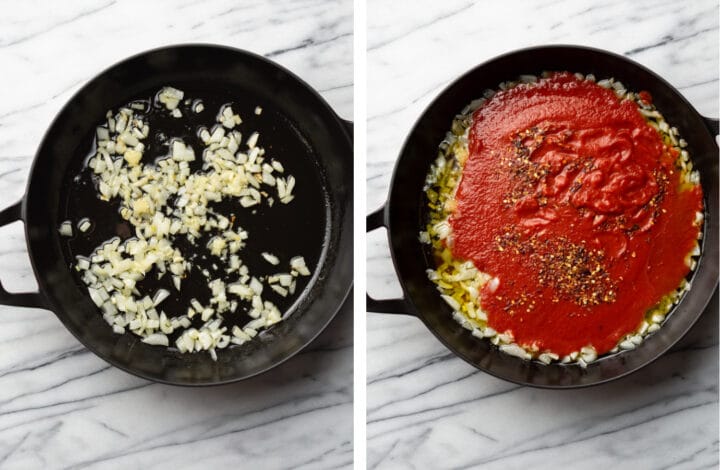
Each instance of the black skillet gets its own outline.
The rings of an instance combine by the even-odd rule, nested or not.
[[[29,256],[39,287],[39,293],[8,293],[0,284],[0,304],[41,308],[53,311],[73,335],[95,354],[118,368],[150,380],[177,385],[209,385],[227,383],[250,377],[278,365],[305,347],[327,326],[346,299],[352,284],[352,124],[341,120],[316,91],[292,73],[265,58],[240,50],[211,45],[183,45],[162,48],[136,55],[104,71],[75,94],[52,123],[37,151],[24,198],[0,213],[0,226],[23,219]],[[253,342],[219,351],[216,363],[206,353],[180,354],[176,350],[146,345],[132,334],[115,335],[105,322],[70,266],[74,254],[88,254],[96,244],[116,234],[126,238],[130,233],[113,206],[98,201],[81,166],[92,149],[94,130],[107,112],[140,97],[151,97],[165,84],[183,89],[188,96],[206,99],[205,123],[213,123],[218,104],[231,101],[245,121],[239,128],[247,138],[250,131],[260,130],[260,141],[270,155],[276,156],[297,179],[296,200],[287,206],[259,207],[254,214],[229,205],[218,209],[237,213],[237,223],[250,233],[248,245],[240,254],[257,274],[270,274],[273,267],[259,262],[260,251],[272,251],[285,261],[295,254],[304,255],[313,273],[302,281],[292,301],[267,294],[283,311],[286,319],[263,332]],[[198,156],[202,150],[191,126],[182,127],[177,120],[155,116],[155,123],[170,136],[182,136],[194,145]],[[93,230],[68,239],[58,235],[58,225],[68,217],[76,223],[81,216],[93,220]],[[174,301],[179,305],[185,297],[197,297],[201,302],[207,280],[196,274]],[[211,259],[197,259],[195,264],[213,271]],[[257,105],[263,108],[261,116],[253,113]],[[188,117],[199,122],[201,115]]]
[[[544,46],[520,50],[500,56],[476,67],[451,84],[425,109],[407,138],[394,170],[388,200],[384,206],[367,217],[367,231],[387,227],[392,258],[403,290],[403,298],[386,300],[367,299],[367,311],[408,314],[418,317],[446,347],[475,367],[503,379],[525,385],[549,388],[568,388],[588,386],[619,378],[643,367],[664,353],[688,331],[704,310],[718,283],[718,148],[714,139],[718,132],[718,121],[702,117],[678,91],[656,74],[627,58],[600,50],[574,46]],[[662,328],[646,340],[635,350],[604,357],[583,369],[576,365],[545,365],[521,360],[503,353],[486,341],[478,340],[452,319],[450,307],[441,299],[433,283],[428,280],[425,270],[435,265],[428,251],[418,240],[418,234],[426,219],[423,185],[430,164],[436,158],[438,146],[455,116],[485,89],[495,89],[500,82],[517,79],[520,74],[539,74],[545,70],[571,71],[619,80],[630,90],[647,90],[668,122],[677,127],[688,143],[688,149],[695,167],[700,171],[705,198],[705,223],[701,257],[696,270],[691,276],[692,288],[672,311]]]

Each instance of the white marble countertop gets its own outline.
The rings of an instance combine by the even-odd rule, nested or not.
[[[239,384],[209,389],[185,389],[148,383],[109,366],[82,347],[50,312],[0,306],[0,468],[212,468],[325,468],[348,467],[352,461],[352,313],[346,308],[311,347],[273,371]],[[284,65],[321,92],[340,116],[351,119],[353,102],[352,1],[343,0],[330,4],[321,0],[263,2],[205,1],[136,1],[88,0],[61,2],[36,0],[3,5],[0,29],[0,207],[7,207],[22,195],[31,162],[42,135],[58,110],[80,86],[106,67],[137,52],[172,43],[203,42],[230,45],[263,54]],[[25,248],[21,224],[0,228],[0,280],[12,291],[26,291],[36,288]]]
[[[560,392],[519,387],[477,371],[444,348],[416,318],[376,314],[368,315],[368,467],[377,468],[600,468],[683,469],[718,468],[718,328],[717,305],[676,349],[650,366],[625,379],[590,389]],[[506,51],[533,45],[569,43],[599,47],[626,55],[656,71],[677,87],[703,115],[718,117],[718,6],[716,1],[671,2],[650,0],[596,2],[567,0],[480,2],[457,1],[429,2],[369,0],[368,8],[368,122],[367,207],[370,212],[384,203],[393,166],[406,135],[422,111],[449,82],[473,66]],[[384,230],[378,230],[368,236],[368,291],[378,298],[395,297],[401,293],[389,256]]]

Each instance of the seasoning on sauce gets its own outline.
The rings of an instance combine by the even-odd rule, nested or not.
[[[499,278],[499,285],[485,286],[480,293],[480,303],[488,318],[488,326],[500,332],[510,331],[518,345],[565,355],[591,344],[600,355],[612,349],[621,337],[636,330],[648,310],[677,288],[689,271],[685,261],[697,238],[699,229],[693,222],[696,212],[703,210],[701,186],[682,184],[676,165],[677,152],[664,144],[660,134],[645,121],[634,101],[618,99],[614,92],[567,73],[556,73],[532,85],[520,85],[496,94],[474,113],[469,135],[469,154],[456,195],[456,207],[451,216],[453,256],[473,261],[478,269]],[[648,104],[652,97],[644,91],[639,98]]]

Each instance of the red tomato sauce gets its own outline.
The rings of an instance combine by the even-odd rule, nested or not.
[[[591,343],[600,355],[614,348],[620,338],[638,328],[646,312],[677,287],[690,270],[684,261],[697,239],[699,228],[693,222],[697,211],[702,211],[702,191],[699,185],[683,186],[675,163],[677,151],[665,145],[659,133],[647,123],[632,100],[619,100],[613,91],[560,72],[533,85],[521,85],[496,94],[474,113],[469,135],[469,154],[456,195],[457,206],[449,219],[453,230],[451,247],[454,257],[472,260],[478,269],[499,278],[499,286],[492,292],[488,282],[480,291],[481,306],[488,314],[488,325],[499,332],[511,332],[517,344],[565,355]]]

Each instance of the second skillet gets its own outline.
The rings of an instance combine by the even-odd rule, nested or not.
[[[367,231],[387,226],[393,262],[403,290],[403,299],[377,300],[367,297],[368,312],[401,313],[417,316],[442,343],[457,355],[476,367],[500,378],[525,385],[550,388],[568,388],[594,385],[624,376],[646,365],[664,353],[686,333],[702,313],[718,283],[718,150],[714,137],[718,132],[718,121],[702,117],[678,91],[655,73],[624,57],[601,50],[575,46],[543,46],[515,51],[493,59],[472,69],[446,88],[424,111],[407,137],[394,170],[387,202],[384,206],[367,217]],[[535,361],[525,361],[501,352],[488,341],[477,339],[453,320],[451,309],[441,298],[434,285],[427,277],[425,270],[434,266],[434,262],[418,239],[419,232],[425,224],[425,199],[423,187],[429,167],[436,157],[438,146],[449,129],[455,115],[486,89],[496,89],[499,83],[514,79],[523,74],[539,75],[544,71],[564,71],[594,74],[598,79],[614,77],[632,91],[649,91],[657,108],[688,142],[688,150],[695,167],[699,171],[705,198],[705,218],[702,254],[696,269],[691,275],[692,288],[671,312],[662,328],[644,341],[637,349],[600,358],[583,369],[579,366],[558,364],[544,365]]]
[[[107,69],[78,91],[58,114],[38,148],[23,200],[0,212],[0,226],[23,219],[30,258],[39,287],[39,293],[11,294],[0,286],[0,304],[50,309],[87,348],[114,366],[150,380],[179,385],[209,385],[231,382],[252,376],[283,362],[309,344],[327,325],[347,298],[352,284],[352,125],[342,121],[313,89],[296,76],[271,61],[244,51],[220,46],[190,45],[161,48],[140,54]],[[203,97],[203,92],[237,102],[244,118],[254,125],[249,130],[260,130],[262,146],[283,156],[281,160],[297,179],[296,200],[279,215],[259,209],[257,215],[238,222],[255,241],[255,249],[286,245],[313,252],[312,275],[302,291],[283,306],[286,319],[258,335],[252,342],[219,351],[217,363],[207,353],[181,354],[176,350],[144,344],[135,334],[114,334],[71,269],[71,255],[84,248],[78,240],[59,237],[57,226],[68,217],[90,216],[103,238],[121,232],[112,222],[122,220],[107,213],[114,210],[110,204],[97,204],[91,191],[86,197],[72,186],[72,179],[91,149],[96,126],[103,121],[106,112],[140,97],[153,96],[163,85],[184,89],[190,96]],[[256,105],[263,106],[262,116],[252,117]],[[208,286],[186,286],[200,290]],[[172,132],[188,132],[177,127]],[[214,121],[214,109],[209,119]]]

